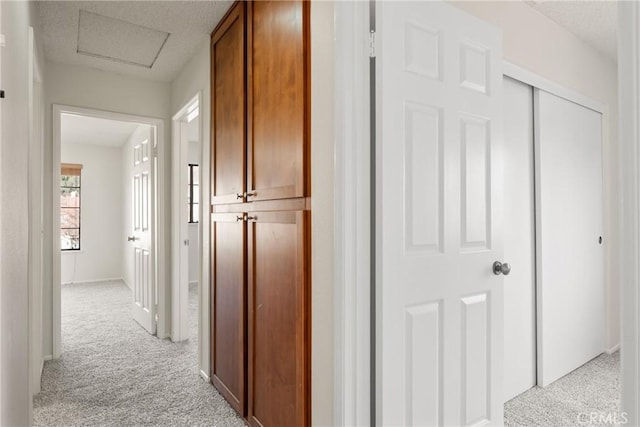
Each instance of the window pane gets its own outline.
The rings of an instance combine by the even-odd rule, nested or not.
[[[195,165],[197,166],[193,166],[193,184],[195,185],[199,184],[199,166]]]
[[[78,189],[72,188],[61,188],[60,203],[60,207],[80,207],[80,193]]]
[[[80,248],[80,240],[79,229],[62,229],[61,232],[61,250],[76,250]]]
[[[199,206],[196,202],[193,206],[193,215],[192,222],[199,222]]]
[[[61,208],[60,227],[64,229],[65,228],[80,228],[80,209],[76,208]]]
[[[61,175],[61,187],[80,187],[80,176]]]

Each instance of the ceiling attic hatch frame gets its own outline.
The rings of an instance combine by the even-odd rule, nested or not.
[[[169,37],[170,33],[134,24],[121,20],[86,11],[79,10],[77,53],[121,63],[147,68],[152,68]]]

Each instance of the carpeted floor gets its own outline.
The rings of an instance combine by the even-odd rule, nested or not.
[[[604,354],[591,361],[545,388],[534,388],[505,403],[504,412],[504,421],[505,427],[546,427],[551,426],[558,427],[583,425],[590,413],[602,414],[605,423],[596,423],[587,425],[605,425],[608,415],[620,417],[620,386],[619,382],[620,364],[620,353]]]
[[[197,325],[195,317],[197,310],[197,293],[195,288],[190,289],[191,329],[193,338],[183,343],[174,343],[151,336],[132,319],[130,312],[132,299],[130,290],[121,282],[63,285],[62,290],[62,357],[58,360],[45,362],[41,392],[34,399],[34,426],[137,426],[141,425],[166,426],[239,426],[245,425],[213,387],[200,378],[197,367]]]

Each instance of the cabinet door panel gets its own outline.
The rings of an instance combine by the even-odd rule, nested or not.
[[[212,279],[213,283],[212,296],[212,314],[213,318],[212,337],[213,348],[211,353],[212,381],[214,385],[235,409],[242,415],[246,414],[246,271],[246,224],[243,220],[237,221],[237,214],[212,214]]]
[[[309,53],[308,44],[308,2],[298,1],[261,1],[249,3],[248,58],[248,118],[249,122],[248,163],[248,201],[307,196],[308,181],[306,168],[308,152],[308,81],[307,77]]]
[[[243,199],[236,196],[244,193],[246,186],[246,105],[245,6],[244,2],[238,2],[213,34],[211,58],[212,66],[212,84],[213,116],[212,125],[213,147],[211,151],[212,179],[211,187],[213,204],[237,203]]]
[[[248,225],[249,354],[249,389],[248,420],[250,424],[258,426],[303,426],[309,424],[308,400],[309,375],[308,350],[308,273],[306,267],[307,250],[305,244],[308,222],[308,212],[291,211],[287,212],[250,213],[248,217],[257,217],[256,221],[250,221]]]

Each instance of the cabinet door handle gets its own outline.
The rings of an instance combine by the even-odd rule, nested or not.
[[[236,198],[238,199],[242,199],[244,198],[244,194],[240,193],[236,193]]]
[[[242,221],[246,220],[246,217],[244,216],[237,216],[236,218],[236,222]]]
[[[257,191],[253,190],[254,191],[247,192],[245,193],[245,197],[253,197],[257,196]]]
[[[246,220],[249,221],[257,221],[258,219],[258,217],[256,216],[250,216],[246,217]]]

